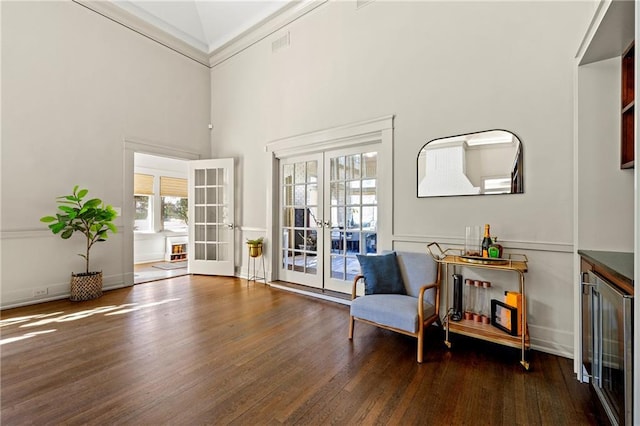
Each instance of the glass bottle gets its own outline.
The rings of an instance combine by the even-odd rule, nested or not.
[[[481,320],[483,324],[490,324],[490,317],[491,313],[490,312],[491,308],[490,301],[490,291],[491,283],[487,281],[482,281],[481,300]]]
[[[481,322],[481,306],[483,298],[482,299],[483,293],[482,282],[478,280],[474,280],[475,294],[475,301],[473,311],[473,320],[477,322]]]
[[[476,289],[474,285],[474,281],[470,279],[466,279],[463,293],[464,297],[464,320],[473,320],[473,311],[475,307],[475,301]]]
[[[497,242],[497,237],[493,237],[491,246],[489,248],[489,256],[492,257],[498,258],[502,258],[503,248],[503,246]]]
[[[489,248],[492,244],[493,243],[490,235],[490,226],[489,224],[485,224],[484,235],[481,246],[482,248],[482,257],[488,258],[489,256]]]

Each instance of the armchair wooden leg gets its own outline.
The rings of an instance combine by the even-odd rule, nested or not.
[[[354,323],[355,321],[353,316],[350,316],[349,334],[349,340],[351,340],[353,339],[354,327]]]
[[[423,330],[420,330],[420,332],[417,337],[418,340],[417,345],[417,362],[422,364],[423,360]]]
[[[442,329],[444,327],[442,321],[440,317],[438,317],[435,321],[438,327]]]

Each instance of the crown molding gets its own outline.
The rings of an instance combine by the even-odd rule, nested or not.
[[[205,66],[209,67],[209,55],[205,52],[198,49],[178,38],[162,30],[108,1],[90,0],[71,0],[75,3],[103,16],[152,40]]]
[[[203,65],[211,68],[223,62],[279,30],[327,2],[329,0],[295,0],[274,14],[262,20],[223,45],[215,49],[210,53],[203,51],[151,24],[109,1],[93,0],[71,0],[75,3],[103,16],[152,40]]]
[[[212,51],[209,57],[209,66],[213,67],[223,62],[279,30],[327,2],[329,0],[296,0],[269,17],[264,19],[240,34],[228,42]]]

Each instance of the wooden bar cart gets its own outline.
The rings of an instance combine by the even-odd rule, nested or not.
[[[527,273],[528,263],[527,255],[519,254],[510,254],[509,258],[497,259],[481,258],[470,256],[463,256],[462,250],[449,248],[443,251],[437,242],[428,244],[428,250],[432,257],[440,264],[444,265],[444,289],[446,313],[443,323],[445,330],[445,344],[451,349],[449,333],[455,333],[503,345],[521,349],[521,365],[529,371],[530,365],[526,358],[526,353],[530,346],[527,321],[524,273]],[[461,267],[474,268],[479,268],[497,271],[508,271],[516,273],[519,279],[519,291],[522,296],[522,308],[519,313],[522,326],[522,331],[519,336],[509,334],[489,324],[484,324],[469,320],[452,321],[449,314],[451,306],[450,295],[450,277]],[[517,261],[511,257],[518,257]]]

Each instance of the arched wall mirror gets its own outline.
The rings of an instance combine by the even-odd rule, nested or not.
[[[431,140],[424,145],[419,152],[417,160],[417,197],[504,194],[523,193],[523,147],[517,136],[509,131],[500,130],[485,131]]]

